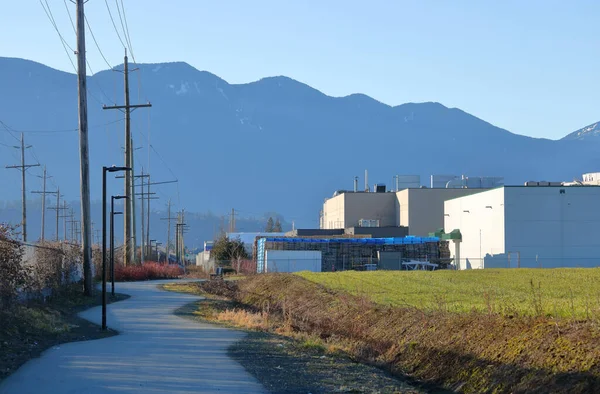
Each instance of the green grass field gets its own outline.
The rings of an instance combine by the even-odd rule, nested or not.
[[[297,275],[336,290],[342,290],[355,295],[365,296],[378,303],[396,306],[411,306],[428,310],[446,310],[452,312],[468,312],[472,310],[508,314],[543,315],[567,318],[586,319],[600,319],[600,269],[488,269],[484,270],[449,271],[380,271],[364,272],[350,271],[331,273],[302,272]]]

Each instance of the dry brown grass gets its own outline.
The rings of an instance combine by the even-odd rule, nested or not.
[[[425,311],[412,307],[390,307],[377,304],[365,298],[334,291],[296,276],[279,274],[253,276],[235,283],[215,281],[197,285],[205,291],[229,297],[250,307],[246,310],[238,309],[221,314],[221,319],[242,326],[270,327],[284,333],[300,333],[310,338],[318,338],[326,346],[341,347],[358,359],[384,366],[397,373],[410,375],[418,379],[465,392],[560,392],[569,393],[600,392],[600,330],[594,322],[558,320],[544,317],[508,316],[492,313],[452,313],[444,311]]]

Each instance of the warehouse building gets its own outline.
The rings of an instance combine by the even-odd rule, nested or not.
[[[346,270],[383,269],[402,269],[402,262],[417,262],[431,263],[442,269],[449,260],[448,242],[442,242],[436,237],[373,238],[302,238],[280,237],[264,237],[257,240],[255,259],[257,263],[257,272],[292,272],[306,270],[321,272],[328,272]]]
[[[286,234],[283,232],[229,232],[225,234],[229,240],[239,240],[243,243],[246,253],[250,256],[252,256],[254,252],[253,248],[257,237],[264,237],[269,236],[274,237],[283,236]]]
[[[395,192],[365,192],[337,191],[332,198],[325,200],[321,214],[320,228],[329,230],[354,228],[353,232],[357,234],[365,232],[362,228],[369,227],[382,228],[379,233],[373,231],[373,236],[394,236],[385,234],[383,229],[397,227],[407,228],[407,235],[423,237],[444,226],[444,201],[481,192],[487,189],[475,188],[410,188]]]
[[[533,267],[540,268],[569,267],[600,267],[600,210],[596,208],[600,197],[600,187],[592,186],[561,186],[546,182],[544,186],[506,186],[449,200],[444,203],[444,228],[447,232],[458,229],[462,235],[459,254],[459,265],[461,269]],[[450,247],[452,258],[456,258],[454,248]]]

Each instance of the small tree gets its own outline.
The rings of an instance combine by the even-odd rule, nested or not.
[[[274,232],[282,232],[282,226],[279,218],[277,218],[277,219],[274,226],[273,231]]]
[[[220,236],[215,242],[211,251],[211,256],[217,261],[229,265],[236,261],[238,265],[241,260],[250,258],[244,247],[244,243],[239,238],[231,240],[225,236]]]
[[[266,224],[265,232],[271,233],[269,232],[274,232],[274,222],[272,217],[269,217],[267,221],[267,226]]]

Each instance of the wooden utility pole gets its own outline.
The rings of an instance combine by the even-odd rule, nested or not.
[[[46,201],[46,194],[57,194],[57,192],[46,191],[46,182],[47,178],[46,166],[44,166],[43,173],[43,186],[42,191],[32,191],[33,194],[42,194],[42,204],[41,208],[42,212],[41,233],[41,241],[44,242],[45,240],[45,219],[46,205],[45,207]],[[58,215],[58,210],[57,213]]]
[[[89,162],[87,101],[86,70],[85,22],[84,6],[85,0],[76,0],[77,28],[77,47],[78,81],[79,127],[80,178],[81,214],[82,232],[81,240],[83,260],[84,286],[84,295],[91,296],[93,292],[92,273],[92,253],[91,230],[90,199]]]
[[[182,209],[181,214],[180,236],[179,238],[180,242],[180,253],[182,254],[183,258],[183,265],[185,268],[185,251],[184,242],[183,231],[185,224],[185,216],[184,209]]]
[[[146,247],[144,232],[145,226],[145,217],[144,200],[145,198],[144,179],[150,176],[144,173],[143,167],[140,175],[134,178],[141,178],[141,193],[134,193],[134,195],[141,195],[141,235],[140,242],[141,258],[142,264],[145,260],[145,255],[147,254]],[[135,179],[133,182],[135,183]]]
[[[133,110],[143,107],[152,107],[150,103],[145,104],[131,105],[129,95],[129,73],[127,52],[125,49],[124,66],[124,75],[125,105],[117,106],[103,106],[103,109],[117,109],[125,112],[125,167],[132,169],[133,161],[132,141],[130,123],[131,122],[130,115]],[[134,261],[135,251],[132,245],[132,223],[133,199],[134,195],[133,191],[132,171],[125,171],[125,195],[127,198],[124,204],[124,257],[123,264],[126,265],[130,264]]]
[[[60,208],[60,190],[58,187],[56,192],[57,198],[55,207],[49,207],[48,209],[57,211],[56,212],[56,227],[55,231],[56,231],[55,241],[58,242],[59,240],[59,218],[65,218],[68,216],[64,215],[60,215],[60,211],[64,211],[67,210],[66,203],[66,201],[64,201],[64,206]],[[64,223],[65,231],[64,229],[66,235],[66,218],[65,221],[65,225]],[[66,240],[66,236],[65,237]]]
[[[230,231],[228,232],[233,233],[235,232],[235,211],[233,207],[232,209],[230,219]]]
[[[74,218],[74,212],[72,207],[69,215],[70,219],[68,222],[71,225],[70,230],[71,234],[70,239],[71,242],[74,242],[75,238],[75,223],[77,222]]]
[[[167,205],[168,209],[168,213],[167,218],[162,218],[159,220],[166,220],[168,221],[167,232],[167,244],[166,248],[167,262],[169,262],[170,252],[170,245],[171,225],[171,220],[174,219],[171,215],[171,199],[169,199]]]
[[[131,214],[132,236],[132,246],[130,258],[133,263],[136,259],[137,239],[136,216],[136,204],[135,197],[131,197],[131,201],[127,200],[125,202],[126,205],[129,201],[131,204]],[[135,187],[134,158],[133,139],[131,139],[130,144],[130,165],[131,171],[127,171],[125,176],[129,175],[131,180],[130,185],[131,190],[130,193],[131,196],[135,196]]]
[[[21,165],[6,166],[6,168],[13,169],[17,169],[21,170],[22,174],[22,238],[24,242],[27,242],[26,207],[26,170],[31,167],[41,166],[38,164],[25,164],[25,149],[32,146],[25,146],[23,133],[21,133],[21,142],[20,146],[13,146],[16,148],[21,150]]]

